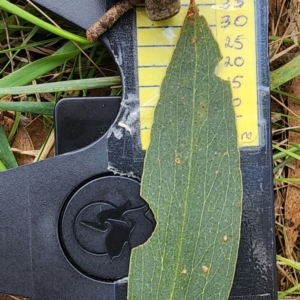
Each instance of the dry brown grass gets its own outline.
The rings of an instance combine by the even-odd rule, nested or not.
[[[269,45],[270,63],[270,67],[271,71],[286,64],[299,54],[300,22],[300,17],[299,13],[300,5],[300,0],[294,0],[290,1],[282,0],[269,0],[270,7],[269,24],[269,35],[283,38],[278,41],[270,41]],[[300,260],[300,240],[299,236],[300,226],[300,187],[299,182],[275,182],[274,190],[275,198],[276,233],[277,241],[277,253],[283,257],[299,262]],[[273,143],[284,148],[289,148],[293,144],[300,144],[300,102],[279,94],[272,94],[271,99],[272,108],[273,134]],[[288,264],[277,262],[278,276],[278,286],[280,291],[285,291],[298,285],[300,281],[300,274],[298,270],[287,265]],[[278,169],[275,174],[275,178],[289,178],[296,179],[300,178],[300,164],[298,160],[293,160],[283,167]],[[281,91],[292,94],[300,99],[300,77],[298,76],[288,83],[280,87]],[[283,43],[284,38],[292,39],[293,43]],[[277,165],[283,160],[276,160],[273,165]],[[296,298],[285,298],[288,299],[298,299]],[[295,295],[299,293],[295,290]]]

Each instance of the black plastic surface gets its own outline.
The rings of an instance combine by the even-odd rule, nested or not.
[[[258,21],[256,34],[257,42],[258,89],[257,89],[259,100],[258,106],[259,110],[259,120],[260,146],[248,148],[241,148],[240,152],[241,156],[241,163],[243,179],[243,212],[241,238],[238,261],[234,283],[231,294],[233,296],[239,296],[237,299],[244,299],[239,297],[252,295],[251,299],[256,300],[267,299],[273,300],[277,299],[276,263],[275,259],[276,255],[275,235],[274,228],[275,224],[274,215],[273,192],[272,151],[269,84],[268,43],[268,8],[267,1],[255,1],[256,11]]]
[[[107,176],[107,170],[116,170],[120,173],[140,178],[144,153],[141,149],[139,132],[130,135],[124,128],[122,138],[118,139],[112,133],[109,138],[107,134],[91,145],[78,151],[61,155],[43,162],[22,167],[0,174],[1,185],[0,190],[0,291],[4,293],[22,295],[36,299],[86,299],[125,300],[127,279],[113,275],[109,278],[102,274],[94,274],[93,263],[89,266],[77,262],[81,249],[73,251],[72,243],[82,244],[88,230],[99,231],[106,234],[98,221],[102,218],[101,211],[109,219],[115,220],[116,211],[119,223],[111,220],[109,226],[122,223],[125,234],[133,223],[126,223],[125,209],[116,208],[126,204],[125,200],[117,201],[118,205],[106,206],[114,198],[119,198],[114,195],[104,199],[103,186],[109,187],[113,194],[115,189],[107,182],[99,188],[96,197],[91,196],[98,182]],[[261,142],[259,147],[245,148],[241,149],[241,161],[244,190],[242,232],[237,269],[230,299],[253,300],[277,300],[275,254],[271,149],[268,65],[267,48],[267,1],[256,1],[257,11],[258,66],[260,123]],[[120,120],[125,120],[138,106],[137,70],[135,16],[131,10],[101,39],[113,55],[120,68],[123,79],[123,98],[119,113],[112,128],[117,127]],[[60,16],[85,29],[91,25],[104,11],[104,1],[36,0],[36,2],[50,9]],[[69,219],[63,216],[72,216],[72,208],[68,209],[68,205],[75,199],[86,207],[85,196],[76,197],[81,189],[86,189],[87,201],[98,203],[96,210],[101,210],[90,220],[78,212],[75,219],[84,227],[85,233],[72,235]],[[93,245],[86,246],[95,256]],[[136,189],[129,194],[136,197]],[[106,248],[104,252],[117,253]],[[114,176],[115,181],[124,180]],[[106,6],[112,6],[111,1]],[[135,122],[139,122],[138,116]]]
[[[139,196],[139,184],[132,179],[107,175],[107,140],[105,135],[102,139],[85,149],[12,170],[1,174],[1,180],[6,184],[0,186],[1,197],[0,218],[0,242],[1,246],[0,271],[0,289],[2,293],[26,296],[35,299],[74,299],[125,300],[130,249],[144,242],[151,234],[155,225],[152,214],[147,205]]]
[[[56,1],[48,0],[35,0],[34,2],[41,5],[50,10],[59,16],[79,27],[84,29],[88,29],[106,10],[108,6],[112,6],[112,0],[110,5],[109,1],[99,0],[91,0],[87,1],[75,0],[77,1],[63,0]]]
[[[59,218],[62,207],[68,196],[78,185],[87,180],[107,171],[107,141],[103,139],[81,151],[58,156],[44,161],[1,173],[0,200],[0,243],[1,247],[0,266],[0,289],[2,293],[26,296],[35,299],[94,299],[96,294],[98,299],[115,299],[115,285],[92,280],[76,270],[70,263],[63,254],[60,243],[60,238],[58,230]]]
[[[60,100],[56,106],[55,111],[55,116],[56,130],[55,134],[56,144],[56,155],[65,153],[80,149],[94,142],[105,134],[116,118],[119,111],[121,98],[120,97],[100,98],[95,97],[93,98],[69,98]]]

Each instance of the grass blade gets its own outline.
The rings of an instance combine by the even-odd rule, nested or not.
[[[21,86],[26,84],[40,76],[48,72],[61,65],[78,54],[81,51],[71,42],[69,42],[52,55],[47,57],[42,58],[33,62],[10,74],[0,80],[0,88],[5,88],[15,86]],[[93,45],[83,46],[84,49],[91,47]],[[0,94],[0,98],[6,95],[4,94]]]
[[[286,157],[288,155],[295,158],[296,159],[300,160],[300,156],[296,154],[290,150],[286,149],[283,148],[273,144],[272,147],[276,149],[285,154]],[[297,148],[296,149],[297,151]]]
[[[297,56],[292,60],[281,67],[275,70],[270,73],[271,85],[271,90],[275,89],[281,85],[294,78],[300,74],[300,56]]]
[[[0,172],[4,171],[8,170],[7,169],[4,164],[3,164],[1,160],[0,161]]]
[[[53,116],[53,115],[55,104],[54,102],[36,102],[32,101],[12,102],[0,101],[0,109],[3,110],[9,110],[19,112],[36,114],[47,115]]]
[[[44,21],[40,18],[36,17],[17,6],[12,3],[5,0],[1,0],[0,3],[0,9],[2,9],[13,14],[18,16],[38,26],[39,27],[44,29],[57,35],[80,44],[90,44],[90,43],[87,39],[71,33],[62,29],[55,27],[55,26]]]
[[[11,151],[10,146],[8,142],[5,134],[3,129],[1,125],[0,126],[0,160],[5,167],[6,168],[8,169],[13,168],[18,166],[15,158],[12,152]]]
[[[74,80],[62,81],[50,83],[36,84],[38,85],[20,86],[8,87],[0,88],[0,94],[5,95],[7,94],[12,95],[24,94],[45,93],[49,92],[70,91],[88,89],[103,88],[117,85],[121,84],[121,80],[119,76],[111,76],[113,77],[108,77],[94,78]]]

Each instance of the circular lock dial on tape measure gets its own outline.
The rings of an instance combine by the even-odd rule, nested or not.
[[[138,182],[129,178],[113,176],[106,176],[93,179],[81,185],[72,192],[66,201],[60,215],[59,229],[60,243],[66,257],[73,267],[82,273],[91,278],[102,281],[112,282],[127,276],[131,249],[146,242],[154,230],[155,224],[154,216],[147,203],[140,197],[139,192],[140,187]]]

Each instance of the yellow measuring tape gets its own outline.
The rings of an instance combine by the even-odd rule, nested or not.
[[[218,76],[231,82],[233,105],[235,109],[238,138],[238,146],[259,146],[258,121],[257,70],[256,59],[255,12],[254,1],[244,0],[198,0],[200,14],[205,16],[219,44],[223,58],[216,70]],[[160,87],[180,33],[180,30],[187,12],[189,0],[182,0],[182,6],[179,14],[168,20],[157,22],[149,20],[143,8],[137,8],[137,38],[139,89],[141,132],[142,149],[147,150],[150,140],[150,133],[155,106],[159,98]]]

